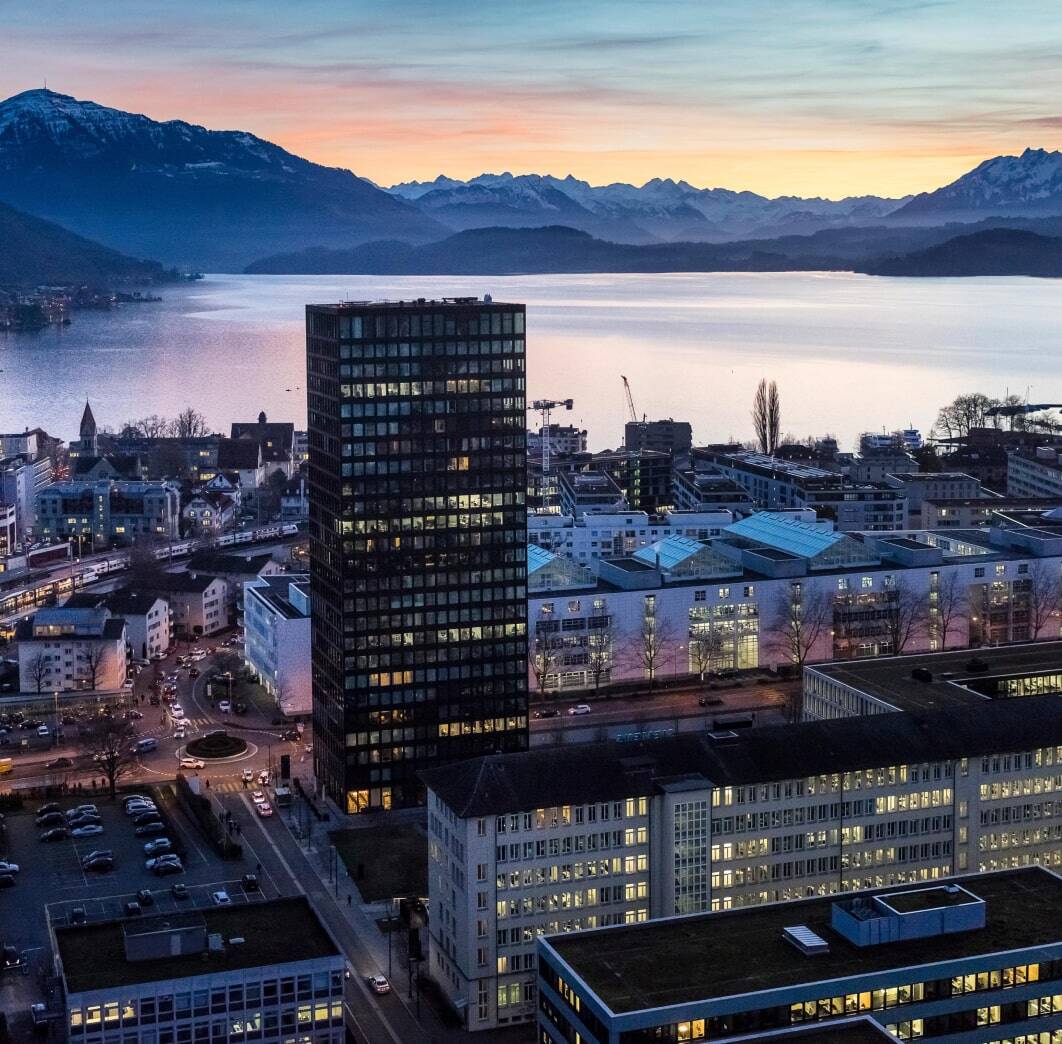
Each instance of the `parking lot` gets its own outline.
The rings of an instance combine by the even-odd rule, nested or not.
[[[184,873],[159,878],[145,868],[144,846],[152,837],[134,835],[134,826],[119,802],[112,804],[107,798],[80,798],[97,804],[104,831],[96,836],[40,843],[33,808],[6,816],[8,859],[21,866],[15,887],[0,890],[0,942],[28,952],[47,945],[45,908],[55,923],[67,923],[75,907],[83,908],[88,921],[124,916],[127,903],[143,888],[152,891],[154,903],[143,908],[144,914],[211,904],[213,891],[226,890],[233,904],[249,901],[240,883],[244,873],[256,871],[257,858],[247,843],[241,860],[223,861],[209,848],[199,832],[178,807],[169,785],[155,789],[154,798],[170,824],[165,833],[183,853]],[[83,857],[100,850],[113,852],[114,868],[97,874],[82,868]],[[267,873],[260,880],[260,893],[251,892],[252,898],[277,896],[278,889]],[[188,898],[176,900],[170,891],[176,882],[187,886]],[[68,807],[81,802],[71,799],[62,803]]]

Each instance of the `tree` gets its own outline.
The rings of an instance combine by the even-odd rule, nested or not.
[[[980,393],[967,393],[956,397],[951,403],[941,408],[934,426],[934,431],[941,431],[946,438],[963,438],[968,437],[972,429],[989,426],[990,418],[993,426],[999,426],[999,414],[988,417],[988,411],[1000,405],[999,400],[993,399]]]
[[[802,675],[804,665],[813,655],[821,639],[831,631],[834,617],[834,595],[824,587],[793,583],[779,595],[772,611],[769,641],[774,645],[778,653]],[[786,707],[787,717],[794,722],[802,717],[801,677],[797,688],[787,700]]]
[[[553,647],[551,638],[545,634],[537,633],[528,645],[528,661],[535,679],[537,689],[540,695],[544,693],[546,685],[550,678],[555,672],[558,661],[557,649]]]
[[[1038,640],[1048,623],[1062,611],[1062,577],[1057,566],[1053,568],[1045,562],[1040,561],[1032,564],[1025,582],[1030,636],[1033,640]],[[1056,624],[1056,633],[1050,637],[1058,637]]]
[[[137,756],[134,750],[135,734],[130,721],[107,714],[95,719],[80,732],[80,746],[85,753],[91,756],[93,764],[106,776],[112,799],[114,796],[118,780],[131,772],[137,761]]]
[[[902,576],[897,578],[881,594],[881,603],[884,623],[892,654],[901,655],[916,631],[925,623],[928,607],[922,594]]]
[[[85,663],[89,674],[90,690],[96,691],[100,672],[107,654],[107,646],[102,642],[89,644],[84,655]]]
[[[144,591],[153,589],[165,571],[163,563],[157,556],[158,545],[149,538],[139,538],[128,551],[128,570],[129,586],[138,591]]]
[[[705,679],[705,675],[717,664],[722,655],[724,643],[722,635],[716,629],[707,627],[702,631],[695,631],[691,628],[689,647],[689,662],[691,669],[697,672],[702,683]]]
[[[202,437],[208,434],[209,430],[205,418],[200,412],[189,406],[184,408],[168,425],[168,434],[172,437],[182,439]]]
[[[760,452],[772,456],[779,445],[780,427],[780,398],[776,382],[772,380],[768,383],[765,378],[760,381],[755,394],[752,415],[755,432]]]
[[[953,626],[966,611],[967,592],[961,583],[957,572],[951,572],[939,578],[935,592],[931,592],[931,604],[936,610],[936,626],[942,650],[947,649],[949,635]]]
[[[675,644],[675,634],[668,620],[657,617],[654,609],[647,607],[638,628],[631,638],[628,648],[629,655],[635,667],[641,670],[649,683],[649,692],[653,691],[658,672],[671,654]]]
[[[588,637],[587,654],[587,672],[593,684],[595,694],[599,691],[602,681],[610,672],[613,665],[613,649],[610,630],[604,629],[591,632]]]
[[[49,672],[49,657],[42,651],[35,654],[28,662],[28,667],[29,675],[33,682],[37,695],[43,692],[45,680]]]

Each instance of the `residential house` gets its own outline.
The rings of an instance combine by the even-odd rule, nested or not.
[[[40,609],[17,626],[20,689],[27,693],[62,692],[74,690],[112,691],[121,690],[127,675],[127,632],[125,620],[115,616],[106,608],[62,608]]]

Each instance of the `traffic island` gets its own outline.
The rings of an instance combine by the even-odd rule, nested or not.
[[[190,741],[186,744],[185,750],[188,755],[206,760],[216,760],[230,758],[244,753],[247,749],[248,744],[245,740],[237,736],[233,736],[224,731],[216,731]]]

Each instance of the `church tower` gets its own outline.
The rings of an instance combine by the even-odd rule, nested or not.
[[[98,449],[97,426],[88,401],[86,403],[80,425],[80,436],[76,448],[71,446],[72,456],[91,457],[98,456]]]

